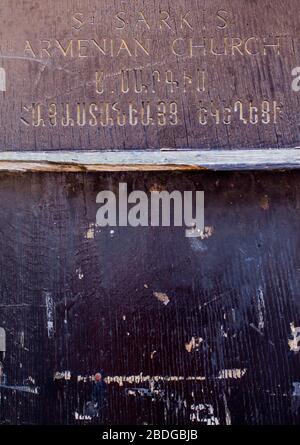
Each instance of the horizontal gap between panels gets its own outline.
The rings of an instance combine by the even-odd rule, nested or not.
[[[223,150],[166,150],[98,151],[43,151],[37,152],[25,151],[19,152],[9,151],[0,153],[0,171],[17,171],[21,172],[32,171],[109,171],[192,170],[213,170],[217,171],[236,170],[262,170],[295,169],[300,168],[300,148],[286,148],[282,149],[255,149]]]

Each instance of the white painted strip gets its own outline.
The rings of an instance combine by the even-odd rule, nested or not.
[[[146,170],[198,169],[225,170],[296,169],[300,168],[300,146],[299,148],[281,149],[225,150],[162,150],[151,151],[147,150],[121,151],[55,151],[31,152],[27,151],[19,152],[0,152],[0,171],[101,171]]]

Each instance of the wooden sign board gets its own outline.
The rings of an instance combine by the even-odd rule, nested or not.
[[[294,148],[299,145],[300,73],[300,45],[297,0],[264,0],[256,3],[245,0],[177,0],[171,3],[165,0],[137,1],[84,0],[78,1],[48,0],[34,1],[12,0],[1,4],[0,73],[0,152],[82,151],[171,150],[241,150],[275,148]]]

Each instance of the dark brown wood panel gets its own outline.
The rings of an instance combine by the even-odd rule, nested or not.
[[[0,29],[0,91],[0,150],[109,150],[178,148],[209,149],[276,147],[299,146],[299,75],[300,71],[299,10],[298,0],[178,0],[171,2],[163,0],[137,1],[85,0],[5,0],[1,2]]]
[[[171,173],[0,174],[0,326],[6,330],[6,353],[2,364],[8,381],[0,389],[0,423],[59,423],[85,423],[75,417],[75,412],[82,415],[84,403],[91,399],[92,375],[101,368],[106,372],[108,386],[107,424],[201,425],[216,422],[222,424],[284,424],[299,423],[300,391],[299,343],[300,317],[300,240],[299,233],[300,203],[299,172],[282,173],[175,172]],[[184,228],[95,228],[96,196],[100,190],[117,191],[120,182],[126,182],[129,190],[143,190],[149,194],[151,190],[205,190],[205,234],[198,238],[185,238]]]

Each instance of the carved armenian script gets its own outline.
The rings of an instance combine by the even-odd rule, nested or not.
[[[184,148],[199,149],[218,149],[298,146],[300,139],[300,89],[298,80],[300,61],[300,16],[297,0],[178,0],[171,2],[163,0],[83,0],[79,1],[55,0],[5,0],[1,2],[0,67],[0,150],[104,150]]]

